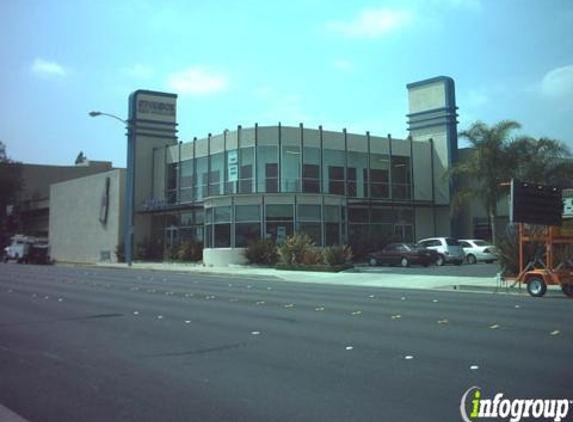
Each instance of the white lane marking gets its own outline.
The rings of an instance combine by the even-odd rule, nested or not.
[[[560,331],[558,330],[556,330],[552,332],[551,331],[550,335],[555,336],[560,334]]]
[[[133,314],[134,315],[139,315],[139,312],[138,311],[134,311]]]
[[[163,316],[162,315],[158,315],[157,318],[158,319],[163,319]]]
[[[478,370],[479,368],[479,366],[477,365],[471,365],[470,368],[470,370]]]
[[[401,300],[404,301],[406,300],[406,297],[401,297]]]
[[[435,299],[434,298],[433,303],[438,303],[438,301],[439,300]]]
[[[185,323],[188,324],[192,322],[190,320],[186,320]]]
[[[410,355],[407,355],[405,356],[404,357],[405,360],[410,360],[414,359],[414,356]]]
[[[252,331],[251,334],[254,335],[260,335],[260,331]]]
[[[350,351],[354,349],[353,346],[346,346],[345,350],[348,351]]]

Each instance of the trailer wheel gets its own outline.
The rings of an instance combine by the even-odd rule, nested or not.
[[[527,283],[527,290],[530,295],[534,297],[540,297],[544,296],[547,290],[546,284],[542,277],[531,277]]]
[[[564,294],[569,297],[573,298],[573,284],[562,284],[561,287]]]

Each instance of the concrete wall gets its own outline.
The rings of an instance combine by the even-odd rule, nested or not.
[[[51,185],[50,194],[50,216],[49,225],[50,233],[49,240],[52,258],[58,261],[85,262],[91,263],[100,261],[103,253],[108,253],[112,261],[116,261],[115,251],[117,246],[120,242],[123,222],[122,217],[125,179],[124,178],[125,170],[119,169]],[[104,221],[104,195],[107,177],[109,180],[107,220]]]
[[[203,261],[206,266],[211,267],[225,267],[231,264],[240,264],[242,265],[248,263],[244,255],[245,248],[205,248],[203,251]]]

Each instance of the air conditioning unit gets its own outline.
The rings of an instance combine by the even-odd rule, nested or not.
[[[563,216],[568,217],[573,217],[573,198],[564,198],[563,201]]]

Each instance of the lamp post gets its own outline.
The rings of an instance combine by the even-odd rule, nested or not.
[[[133,255],[134,220],[134,199],[135,191],[134,187],[135,179],[135,157],[133,145],[134,139],[133,129],[130,121],[121,118],[113,114],[97,111],[90,111],[89,116],[93,117],[104,116],[115,119],[125,124],[127,131],[128,151],[127,158],[125,202],[124,209],[124,231],[125,261],[130,266],[132,265]]]

